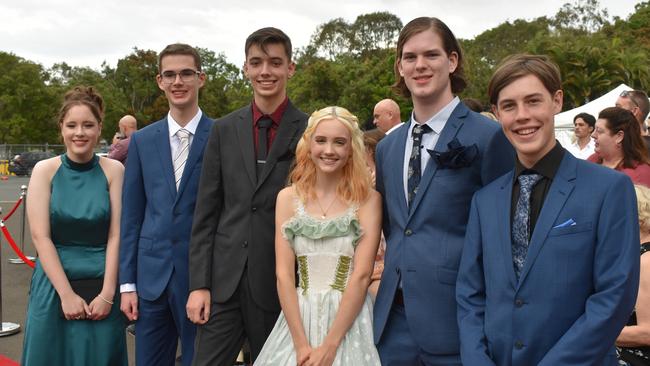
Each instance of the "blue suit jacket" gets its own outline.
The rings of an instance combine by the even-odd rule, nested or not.
[[[457,286],[458,314],[462,348],[461,355],[463,364],[471,365],[615,365],[614,341],[629,317],[634,305],[638,288],[639,264],[639,233],[635,193],[630,178],[613,170],[580,160],[566,152],[549,190],[532,235],[526,261],[518,283],[514,273],[511,250],[511,203],[513,172],[508,173],[477,193],[473,201]]]
[[[119,283],[135,283],[140,297],[150,301],[157,299],[166,287],[173,271],[187,282],[188,278],[188,247],[205,145],[213,122],[203,114],[193,138],[185,168],[178,191],[175,185],[167,119],[160,120],[138,131],[132,135],[128,151],[128,163],[125,173],[122,202]]]
[[[384,269],[374,309],[374,331],[375,343],[379,342],[385,327],[397,288],[401,279],[407,320],[412,335],[423,349],[434,354],[459,354],[459,342],[456,318],[455,284],[472,194],[480,188],[512,167],[515,153],[497,123],[469,110],[463,103],[459,103],[450,116],[438,139],[435,151],[448,151],[447,144],[455,138],[465,147],[476,143],[479,154],[470,166],[454,169],[438,167],[434,159],[429,160],[412,207],[409,211],[404,191],[403,174],[405,147],[407,142],[409,123],[405,124],[390,134],[379,143],[376,156],[377,168],[376,174],[377,189],[383,196],[384,215],[383,228],[387,243]]]

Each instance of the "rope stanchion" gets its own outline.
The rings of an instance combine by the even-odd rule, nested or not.
[[[26,212],[26,198],[27,186],[25,185],[20,186],[21,192],[19,201],[23,203],[22,208],[21,233],[20,231],[20,251],[24,253],[25,251],[25,234]],[[8,261],[13,264],[20,264],[25,263],[23,259],[19,257],[15,258],[10,258]],[[27,255],[25,257],[31,261],[35,261],[35,257]],[[12,216],[11,215],[17,208],[19,204],[17,203],[8,216]],[[6,222],[7,218],[4,219]]]
[[[2,299],[2,278],[1,274],[2,272],[0,269],[0,337],[15,334],[19,332],[21,327],[20,324],[11,322],[4,322],[2,315],[3,314],[2,307],[3,300]],[[1,249],[0,252],[0,267],[2,262],[1,257]],[[2,213],[2,207],[0,207],[0,216]],[[0,235],[0,247],[2,241]]]
[[[5,237],[10,245],[14,251],[22,261],[33,269],[34,267],[35,269],[35,263],[26,257],[23,252],[19,249],[15,242],[13,238],[6,227],[3,220],[0,220],[0,227]]]
[[[8,214],[3,218],[3,221],[7,221],[14,213],[23,201],[23,195],[20,196],[20,197]]]

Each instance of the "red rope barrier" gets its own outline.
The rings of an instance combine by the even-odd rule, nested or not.
[[[3,221],[5,221],[9,219],[17,209],[19,207],[23,200],[23,196],[21,196],[9,213],[3,219]]]
[[[10,234],[3,221],[0,221],[0,226],[8,242],[14,251],[22,261],[33,269],[35,267],[35,263],[28,259],[20,249],[19,249],[14,240]]]

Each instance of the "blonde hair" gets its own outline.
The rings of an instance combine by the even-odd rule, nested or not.
[[[310,156],[310,142],[316,128],[321,121],[328,120],[336,120],[340,122],[348,129],[351,139],[351,154],[346,164],[343,168],[343,175],[338,184],[336,191],[337,196],[349,204],[357,204],[365,202],[370,192],[371,178],[366,165],[365,150],[363,139],[363,134],[359,127],[359,120],[345,108],[334,106],[330,106],[314,112],[310,117],[305,131],[297,145],[295,166],[290,174],[289,181],[294,186],[299,197],[304,201],[308,198],[315,198],[315,192],[313,188],[316,182],[316,167]]]
[[[642,185],[635,185],[634,187],[636,192],[639,221],[639,225],[641,232],[646,233],[650,233],[650,188]]]

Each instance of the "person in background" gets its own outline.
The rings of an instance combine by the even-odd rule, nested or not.
[[[575,116],[573,121],[574,125],[574,138],[571,144],[565,148],[577,158],[585,160],[594,153],[595,143],[591,136],[594,130],[596,121],[595,117],[587,113],[580,113]]]
[[[595,141],[595,152],[587,160],[622,172],[629,176],[635,184],[640,184],[650,187],[650,159],[645,153],[647,149],[640,132],[640,127],[633,115],[630,111],[617,107],[609,107],[600,112],[592,136]]]
[[[137,130],[137,120],[132,115],[126,115],[120,119],[118,124],[119,130],[114,136],[111,146],[109,148],[108,157],[119,161],[126,166],[128,150],[131,135]]]
[[[377,129],[387,135],[393,131],[402,124],[399,105],[393,99],[383,99],[375,105],[373,112],[373,122]]]
[[[462,101],[469,109],[477,113],[480,113],[484,111],[484,109],[482,104],[478,99],[472,98],[464,98]]]
[[[386,135],[378,129],[364,131],[363,139],[366,150],[366,159],[369,170],[371,174],[373,187],[375,187],[376,173],[375,159],[376,147],[380,140],[384,138]],[[385,238],[382,233],[375,261],[374,269],[371,278],[371,282],[368,290],[374,300],[379,286],[379,285],[384,266],[384,255],[386,247]]]
[[[639,185],[635,185],[639,220],[640,240],[641,245],[640,250],[641,255],[640,264],[640,280],[638,293],[635,310],[627,324],[621,332],[616,341],[619,365],[640,366],[650,365],[650,255],[644,254],[650,251],[650,188]]]
[[[648,156],[650,157],[650,137],[648,134],[648,125],[644,122],[650,111],[650,101],[647,94],[641,90],[625,90],[620,94],[615,103],[615,106],[625,109],[633,113],[640,126],[642,136],[646,144]]]
[[[123,319],[120,313],[119,297],[116,297],[120,227],[121,195],[124,167],[117,161],[97,156],[93,152],[100,138],[104,111],[103,98],[91,87],[77,87],[67,93],[59,113],[58,123],[66,150],[63,155],[38,162],[29,181],[30,198],[27,202],[27,210],[33,242],[38,254],[35,270],[32,275],[21,364],[26,366],[53,365],[79,366],[92,365],[102,366],[127,365],[127,352]]]

